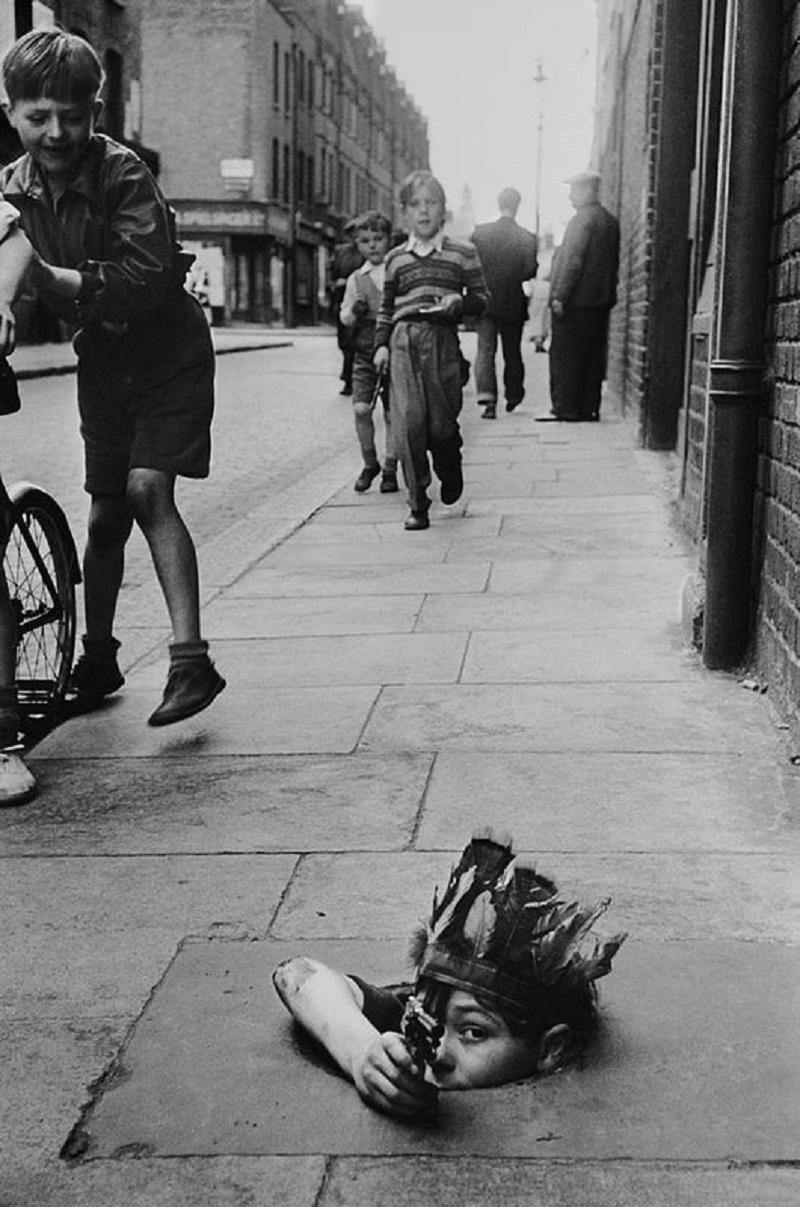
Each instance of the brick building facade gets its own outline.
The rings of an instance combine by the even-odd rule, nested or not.
[[[598,6],[601,49],[595,151],[610,208],[619,207],[623,230],[621,302],[614,317],[608,385],[625,406],[637,408],[644,445],[676,449],[682,466],[679,516],[697,548],[697,630],[706,666],[728,670],[747,665],[768,689],[776,706],[800,737],[800,39],[800,1],[791,0],[603,0]]]

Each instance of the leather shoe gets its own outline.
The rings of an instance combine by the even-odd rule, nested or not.
[[[515,401],[509,400],[506,401],[505,410],[509,413],[513,412],[517,407],[521,405],[522,399],[520,399]]]
[[[148,724],[155,727],[167,725],[189,718],[206,708],[226,686],[226,682],[217,671],[213,663],[207,658],[199,659],[175,664],[170,667],[161,705],[148,717]]]
[[[464,485],[462,471],[460,465],[455,467],[451,473],[442,481],[440,493],[440,497],[443,504],[447,505],[454,504],[462,495]]]
[[[496,419],[496,404],[487,404],[484,409],[482,418],[487,419]]]
[[[398,482],[396,473],[390,471],[384,470],[382,476],[379,488],[379,493],[394,493],[398,491]]]
[[[381,473],[381,468],[379,464],[372,466],[364,466],[361,471],[354,485],[354,490],[359,493],[367,492],[373,480]]]
[[[427,511],[412,511],[409,514],[404,523],[405,530],[411,531],[428,529],[430,525],[429,517]]]

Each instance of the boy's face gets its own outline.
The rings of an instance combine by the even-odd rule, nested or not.
[[[432,238],[441,227],[444,219],[444,208],[441,198],[436,190],[426,183],[416,188],[406,206],[405,211],[409,227],[413,234],[419,238],[427,240]]]
[[[439,1089],[462,1090],[500,1085],[532,1075],[539,1067],[538,1053],[528,1040],[514,1035],[502,1016],[478,1001],[472,994],[456,989],[451,993],[447,1006],[443,1037],[430,1075]]]
[[[382,263],[388,250],[389,241],[387,236],[379,231],[365,230],[358,232],[356,240],[358,249],[365,259],[375,265]]]
[[[75,102],[54,100],[47,96],[31,100],[18,100],[8,105],[6,110],[10,123],[17,132],[24,148],[45,175],[54,178],[69,178],[74,174],[84,150],[94,130],[94,124],[102,106],[98,101]]]

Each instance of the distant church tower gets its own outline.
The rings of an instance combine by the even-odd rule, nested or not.
[[[463,188],[461,203],[458,209],[452,214],[447,226],[447,231],[455,237],[465,239],[470,237],[475,226],[474,210],[471,192],[469,185],[465,184]]]

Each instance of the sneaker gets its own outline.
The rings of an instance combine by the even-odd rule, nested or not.
[[[464,486],[461,466],[457,465],[451,472],[441,483],[440,497],[443,504],[447,505],[454,504],[462,495]]]
[[[211,659],[203,658],[172,665],[169,671],[162,701],[148,719],[148,724],[157,727],[175,723],[195,715],[210,705],[226,686],[226,682],[217,671]]]
[[[399,490],[397,475],[395,472],[384,470],[382,475],[379,489],[381,493],[395,493]]]
[[[20,805],[30,800],[36,793],[37,785],[34,777],[20,756],[12,752],[5,751],[0,753],[0,807]]]
[[[366,492],[370,487],[374,478],[378,476],[381,472],[380,464],[372,466],[364,466],[359,475],[354,485],[354,490],[359,493]]]
[[[430,525],[429,517],[427,511],[418,511],[412,510],[409,514],[404,523],[405,530],[411,531],[428,529]]]
[[[83,653],[73,668],[69,682],[69,691],[84,701],[98,701],[118,690],[124,685],[125,679],[120,670],[116,658],[98,659]]]

